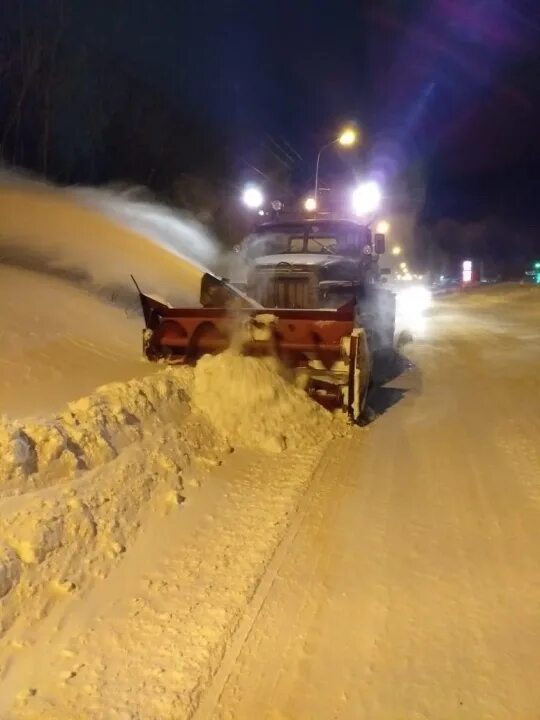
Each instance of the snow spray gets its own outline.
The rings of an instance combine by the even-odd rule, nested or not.
[[[118,303],[130,306],[136,305],[136,295],[129,275],[135,276],[144,292],[166,298],[173,305],[198,306],[201,276],[218,263],[218,245],[202,225],[188,216],[156,203],[134,199],[133,193],[91,188],[61,188],[14,173],[4,172],[0,174],[0,262],[58,276]]]

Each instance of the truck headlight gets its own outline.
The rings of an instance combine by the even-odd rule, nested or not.
[[[398,310],[401,314],[410,315],[417,315],[422,313],[428,309],[432,304],[432,293],[428,288],[421,286],[413,286],[404,289],[399,292],[397,298]]]

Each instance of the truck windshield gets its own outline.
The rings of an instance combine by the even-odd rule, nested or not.
[[[358,231],[348,229],[332,231],[312,226],[307,228],[299,227],[288,229],[277,229],[261,230],[249,236],[246,240],[247,256],[253,258],[267,255],[301,253],[336,254],[351,254],[358,248],[359,242]]]

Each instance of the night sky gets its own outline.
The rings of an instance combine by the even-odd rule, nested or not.
[[[226,155],[232,177],[255,177],[264,157],[271,154],[290,174],[300,190],[311,183],[317,147],[332,136],[344,121],[355,121],[363,131],[364,146],[346,157],[333,152],[325,164],[326,181],[359,169],[380,172],[385,180],[412,169],[421,173],[426,190],[425,217],[475,218],[494,211],[510,216],[536,215],[540,180],[540,4],[535,0],[319,0],[260,2],[250,0],[65,0],[66,43],[75,52],[84,46],[90,61],[77,83],[85,88],[92,85],[92,61],[121,67],[200,126]],[[186,156],[191,171],[206,163],[209,145],[191,143]],[[85,124],[84,91],[66,112]],[[67,135],[77,134],[77,120],[67,124]]]

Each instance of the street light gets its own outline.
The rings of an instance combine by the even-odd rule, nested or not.
[[[345,146],[351,146],[355,144],[357,139],[357,133],[353,128],[345,129],[337,139],[340,145]]]
[[[385,234],[385,235],[389,232],[390,228],[390,223],[386,220],[380,220],[376,227],[376,232],[378,233]]]
[[[256,186],[252,185],[247,185],[242,194],[242,200],[245,205],[250,209],[255,210],[261,207],[264,201],[264,196],[260,189]]]
[[[313,197],[307,197],[304,202],[304,209],[309,212],[314,212],[317,208],[317,202],[315,198]]]
[[[315,203],[318,204],[318,182],[320,158],[324,150],[333,145],[339,144],[343,147],[350,147],[356,143],[358,138],[358,134],[356,130],[352,128],[345,128],[340,135],[330,142],[322,146],[319,151],[317,156],[315,176],[314,197]]]
[[[397,256],[401,255],[402,252],[402,248],[399,246],[394,246],[392,249],[392,255]]]

